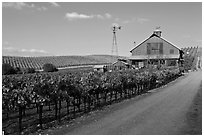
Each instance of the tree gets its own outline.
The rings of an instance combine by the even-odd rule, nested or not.
[[[3,75],[16,74],[16,72],[14,68],[9,64],[2,64],[2,73]]]

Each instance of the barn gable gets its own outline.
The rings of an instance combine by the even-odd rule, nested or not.
[[[139,47],[143,45],[145,44],[143,43],[148,43],[146,42],[152,38],[152,37],[156,37],[162,41],[163,41],[174,47],[179,50],[182,50],[180,48],[174,45],[168,41],[163,38],[158,36],[159,35],[153,34],[148,38],[146,39],[145,40],[135,47],[130,51],[131,53]]]
[[[137,46],[130,51],[132,54],[132,56],[149,55],[150,55],[149,51],[150,52],[148,47],[151,46],[151,48],[161,46],[161,48],[159,48],[160,52],[156,54],[167,55],[179,55],[179,52],[181,49],[169,42],[163,38],[162,38],[155,34],[152,34],[152,35]],[[153,50],[152,48],[151,50]]]

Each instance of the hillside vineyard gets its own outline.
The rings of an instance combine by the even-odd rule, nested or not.
[[[36,70],[42,69],[43,65],[47,63],[50,63],[54,65],[58,68],[60,68],[77,65],[90,65],[101,64],[112,63],[112,60],[116,61],[117,60],[116,57],[114,57],[107,55],[91,55],[89,56],[56,56],[38,57],[21,57],[7,56],[3,56],[2,59],[2,63],[4,63],[9,64],[15,68],[15,67],[24,68],[31,68],[38,69]]]
[[[104,55],[94,55],[92,56],[56,56],[38,57],[21,57],[7,56],[3,56],[2,59],[2,63],[4,63],[9,64],[15,68],[15,67],[24,68],[33,68],[37,70],[38,70],[42,69],[43,65],[47,63],[50,63],[54,65],[58,68],[69,67],[67,66],[84,65],[90,65],[112,63],[118,59],[115,57],[114,56],[114,61],[112,56]],[[196,61],[197,55],[200,49],[197,47],[187,47],[182,49],[186,54],[188,51],[188,57],[191,61],[187,63],[190,64],[194,62],[195,63]]]

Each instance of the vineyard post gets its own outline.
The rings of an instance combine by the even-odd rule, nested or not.
[[[49,100],[49,111],[51,111],[51,105]]]
[[[23,116],[27,115],[26,114],[26,106],[23,106],[22,110],[23,108]]]
[[[100,104],[100,94],[101,93],[97,92],[97,106],[101,105]]]
[[[58,110],[57,101],[56,98],[54,102],[55,102],[55,118],[57,121],[57,114]]]
[[[128,98],[131,98],[131,91],[128,86]]]
[[[96,106],[100,105],[99,104],[99,94],[100,93],[96,92]]]
[[[22,108],[23,107],[19,106],[19,133],[21,133],[22,129]]]
[[[119,99],[122,100],[122,95],[123,91],[122,87],[119,92]]]
[[[69,100],[68,99],[66,100],[67,104],[67,116],[69,116]]]
[[[88,99],[88,110],[90,113],[91,109],[91,98],[89,94]]]
[[[35,104],[37,111],[38,114],[38,106],[36,101],[37,99],[35,97]]]
[[[60,123],[61,121],[61,97],[59,100],[59,112],[58,116],[59,118],[58,117]]]
[[[135,97],[136,90],[134,86],[133,86],[132,90],[133,88],[133,94]]]
[[[140,83],[138,83],[138,95],[140,95]]]
[[[9,104],[7,107],[7,119],[9,119]]]
[[[73,102],[74,109],[74,113],[73,111],[74,115],[73,113],[74,117],[74,119],[76,115],[76,111],[75,108],[76,110],[75,106],[76,108],[75,103],[75,95],[74,98],[74,104]]]
[[[128,91],[129,90],[125,88],[124,92],[125,90],[125,98],[124,96],[125,100],[127,97]]]
[[[117,90],[115,90],[115,100],[117,100]]]
[[[84,112],[86,112],[86,96],[83,97],[84,101]]]
[[[37,113],[39,113],[38,106],[37,102],[36,105]]]
[[[107,94],[105,90],[104,95],[104,104],[106,104],[106,102]]]
[[[78,107],[78,111],[80,112],[81,111],[80,107],[81,103],[81,96],[78,97],[78,103],[77,101]]]
[[[39,117],[40,129],[42,129],[42,118],[43,108],[43,104],[40,104],[39,107]]]
[[[110,94],[110,105],[112,103],[112,99],[113,91],[111,91]]]

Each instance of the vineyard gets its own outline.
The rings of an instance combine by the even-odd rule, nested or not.
[[[183,48],[182,51],[184,51],[184,69],[187,70],[195,70],[197,68],[201,68],[200,64],[200,60],[198,60],[198,57],[201,57],[201,48],[195,47],[186,47],[188,48]]]
[[[63,121],[67,121],[90,111],[108,104],[139,95],[145,93],[149,90],[163,85],[175,79],[180,76],[179,69],[171,70],[163,69],[165,70],[155,71],[151,73],[147,71],[139,72],[135,70],[117,71],[103,73],[95,72],[78,72],[68,73],[64,72],[58,73],[44,73],[21,75],[7,75],[2,76],[2,103],[3,108],[2,113],[2,129],[5,134],[29,134],[38,130],[45,129]]]
[[[65,121],[72,119],[96,109],[112,103],[137,96],[147,92],[148,90],[162,86],[175,79],[180,76],[181,76],[179,68],[166,68],[158,70],[136,70],[132,69],[119,71],[105,72],[106,73],[98,72],[93,72],[89,70],[68,71],[64,71],[49,73],[44,73],[8,75],[2,75],[2,129],[5,134],[30,134],[39,130],[45,129]],[[71,65],[81,65],[85,62],[85,64],[90,64],[99,63],[99,61],[108,63],[109,57],[105,56],[94,56],[79,57],[75,56],[73,60],[69,57],[7,57],[3,57],[3,63],[8,63],[15,67],[40,69],[46,63],[52,63],[58,67],[65,67]],[[201,48],[195,47],[183,48],[184,54],[184,69],[187,70],[201,68]],[[86,61],[88,57],[90,60]]]
[[[10,64],[12,67],[17,68],[15,67],[24,68],[33,68],[38,70],[42,69],[43,65],[47,63],[51,63],[52,64],[58,68],[69,67],[67,66],[84,65],[90,65],[101,64],[105,64],[110,63],[117,60],[117,57],[113,56],[105,55],[92,55],[88,56],[56,56],[38,57],[23,57],[7,56],[3,56],[2,59],[2,63]]]

